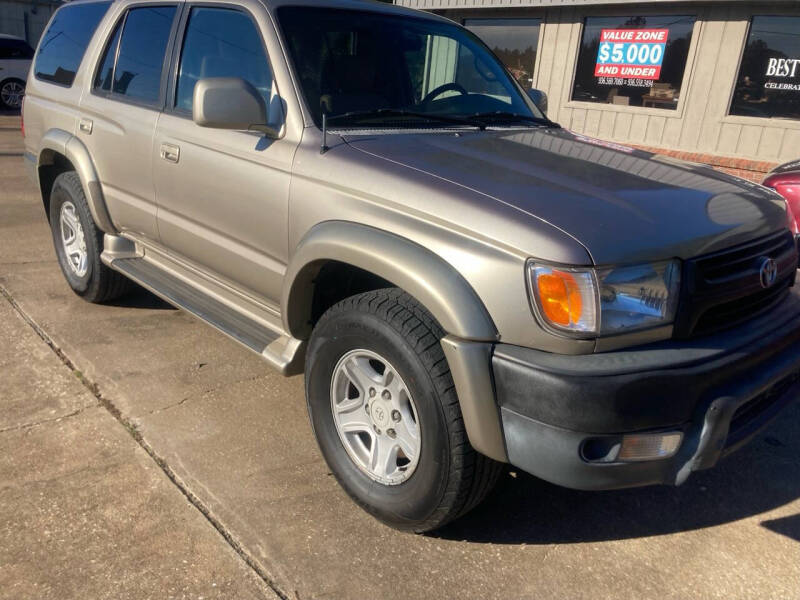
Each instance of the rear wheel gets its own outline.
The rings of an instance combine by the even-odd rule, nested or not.
[[[313,331],[306,362],[306,394],[311,423],[322,452],[336,479],[359,505],[388,525],[403,530],[422,532],[436,529],[474,507],[493,488],[503,465],[475,452],[468,442],[453,382],[440,342],[444,333],[430,314],[414,299],[397,288],[390,288],[353,296],[333,306],[324,314]]]
[[[70,171],[57,176],[52,186],[49,211],[51,230],[58,261],[64,276],[74,292],[89,302],[104,302],[120,296],[130,290],[132,283],[121,274],[109,268],[101,262],[100,255],[103,248],[103,232],[99,230],[94,222],[77,173]]]

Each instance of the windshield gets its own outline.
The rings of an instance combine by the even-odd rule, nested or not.
[[[532,102],[527,99],[498,60],[473,34],[455,24],[408,16],[339,9],[291,6],[279,8],[278,19],[288,45],[288,50],[308,108],[319,127],[324,111],[331,126],[387,127],[444,126],[515,122],[530,123],[544,118]]]

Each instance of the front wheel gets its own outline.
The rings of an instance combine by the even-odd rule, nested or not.
[[[313,331],[306,362],[306,396],[311,423],[323,455],[340,484],[357,503],[380,520],[397,529],[419,532],[434,530],[476,506],[494,486],[503,465],[475,452],[468,442],[454,385],[440,342],[444,333],[430,314],[410,296],[395,287],[353,296],[335,305],[324,314]]]

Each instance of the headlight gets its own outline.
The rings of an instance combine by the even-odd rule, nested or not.
[[[637,330],[669,324],[674,320],[677,307],[680,283],[680,262],[675,260],[656,263],[606,268],[573,268],[550,266],[532,261],[528,262],[528,282],[537,315],[547,328],[567,333],[575,337],[593,337]]]

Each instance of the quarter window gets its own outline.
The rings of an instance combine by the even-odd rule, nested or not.
[[[113,93],[146,102],[155,102],[159,99],[165,55],[176,10],[175,6],[138,7],[130,10],[125,20],[116,63],[113,74]]]
[[[589,17],[585,21],[572,95],[572,100],[628,106],[639,106],[675,110],[679,100],[695,20],[694,16],[631,16],[627,17]]]
[[[38,79],[68,86],[72,85],[79,65],[87,47],[98,25],[110,6],[108,2],[69,4],[59,9],[53,18],[46,32],[42,37],[34,69],[35,75]]]
[[[734,91],[730,114],[755,117],[800,119],[800,16],[753,16]]]
[[[533,78],[538,44],[540,23],[540,19],[469,19],[463,24],[487,44],[526,91],[533,87]]]
[[[268,106],[272,87],[272,77],[269,65],[258,30],[249,16],[237,10],[197,7],[192,9],[186,30],[180,62],[176,98],[176,108],[191,111],[195,84],[200,79],[210,77],[239,77],[251,83],[260,93]]]

